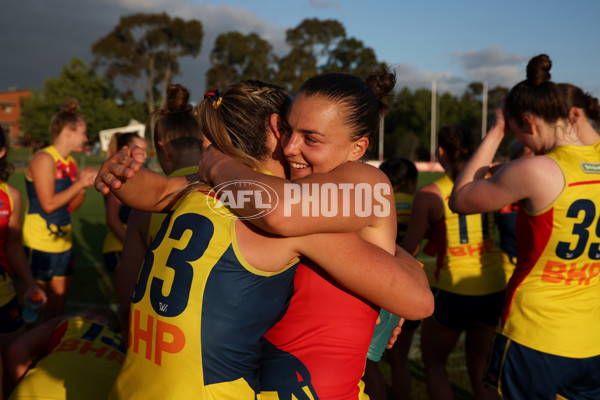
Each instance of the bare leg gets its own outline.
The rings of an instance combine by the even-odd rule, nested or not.
[[[487,362],[493,336],[495,331],[495,327],[479,323],[475,323],[473,327],[467,331],[465,341],[465,348],[468,374],[470,378],[475,399],[480,400],[500,399],[495,389],[485,387],[483,383],[483,379],[487,366]]]
[[[439,323],[432,317],[423,320],[422,337],[422,352],[425,369],[427,390],[431,399],[442,400],[453,400],[453,393],[449,377],[446,370],[446,364],[449,356],[456,344],[462,331],[448,328]]]
[[[55,317],[63,314],[70,288],[72,277],[55,277],[46,285],[47,302],[42,313],[43,321],[47,321]]]

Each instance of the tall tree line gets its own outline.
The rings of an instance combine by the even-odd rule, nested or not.
[[[164,107],[167,87],[180,72],[179,61],[182,57],[196,57],[200,54],[204,33],[201,21],[173,18],[165,13],[157,14],[135,14],[122,17],[114,28],[91,46],[94,60],[90,67],[79,59],[73,59],[58,78],[49,78],[42,89],[34,92],[30,100],[23,105],[22,127],[37,140],[47,140],[47,123],[67,97],[74,97],[79,100],[88,123],[88,135],[91,141],[95,141],[99,130],[125,124],[130,116],[144,122],[155,109]],[[313,19],[304,19],[297,27],[286,30],[287,55],[279,56],[274,53],[272,44],[255,33],[244,34],[236,31],[225,32],[218,36],[210,52],[210,67],[206,75],[206,89],[214,87],[222,89],[241,79],[256,79],[274,83],[284,87],[294,94],[306,79],[318,73],[342,72],[364,77],[377,68],[387,67],[386,63],[377,59],[374,50],[356,38],[347,36],[344,26],[336,20]],[[426,89],[412,91],[407,88],[398,88],[390,100],[391,107],[385,118],[384,157],[402,156],[415,160],[428,160],[430,156],[431,108],[431,91]],[[439,94],[438,127],[451,123],[460,123],[469,127],[477,135],[481,128],[482,84],[472,83],[460,97],[445,93]],[[490,116],[507,88],[493,88],[490,92],[488,104]],[[373,138],[373,149],[369,154],[376,158],[377,138]]]

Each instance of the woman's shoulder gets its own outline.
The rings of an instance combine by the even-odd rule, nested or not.
[[[21,193],[16,187],[6,184],[7,191],[13,202],[15,201],[20,202],[21,200]]]
[[[346,162],[333,169],[331,172],[336,175],[345,176],[368,183],[389,183],[389,180],[385,173],[378,168],[366,162],[356,161],[351,162]]]
[[[54,158],[52,154],[48,151],[47,152],[47,148],[44,148],[34,153],[30,161],[30,164],[47,161],[52,162],[54,162]]]

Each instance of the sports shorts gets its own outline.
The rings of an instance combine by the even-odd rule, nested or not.
[[[600,355],[588,358],[568,358],[541,352],[519,344],[498,333],[494,337],[487,370],[484,380],[486,385],[496,388],[503,399],[543,399],[554,400],[558,397],[571,400],[600,399]]]
[[[25,247],[25,249],[32,271],[32,275],[37,281],[46,282],[50,282],[55,277],[68,277],[74,274],[74,265],[73,248],[61,253],[49,253]]]
[[[499,292],[485,295],[473,296],[461,295],[448,292],[434,287],[433,291],[435,299],[435,303],[434,318],[443,325],[449,328],[459,330],[467,330],[471,328],[474,323],[481,323],[486,325],[495,326],[498,324],[504,300],[504,290]]]

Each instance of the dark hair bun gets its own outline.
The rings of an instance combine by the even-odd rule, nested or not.
[[[179,84],[170,84],[167,89],[167,98],[166,113],[185,112],[190,112],[192,109],[192,107],[189,103],[190,94],[188,90],[183,86]]]
[[[77,114],[77,113],[79,109],[79,103],[74,99],[69,99],[64,102],[63,107],[63,111],[73,114]]]
[[[387,100],[387,96],[393,89],[396,83],[396,77],[395,73],[389,72],[387,69],[383,68],[374,72],[365,79],[365,82],[371,89],[379,101],[379,108],[380,112],[386,111],[388,107]]]
[[[552,66],[552,63],[548,55],[544,54],[540,54],[530,60],[527,66],[526,73],[527,79],[530,83],[534,85],[539,85],[551,81],[551,77],[550,70]]]

